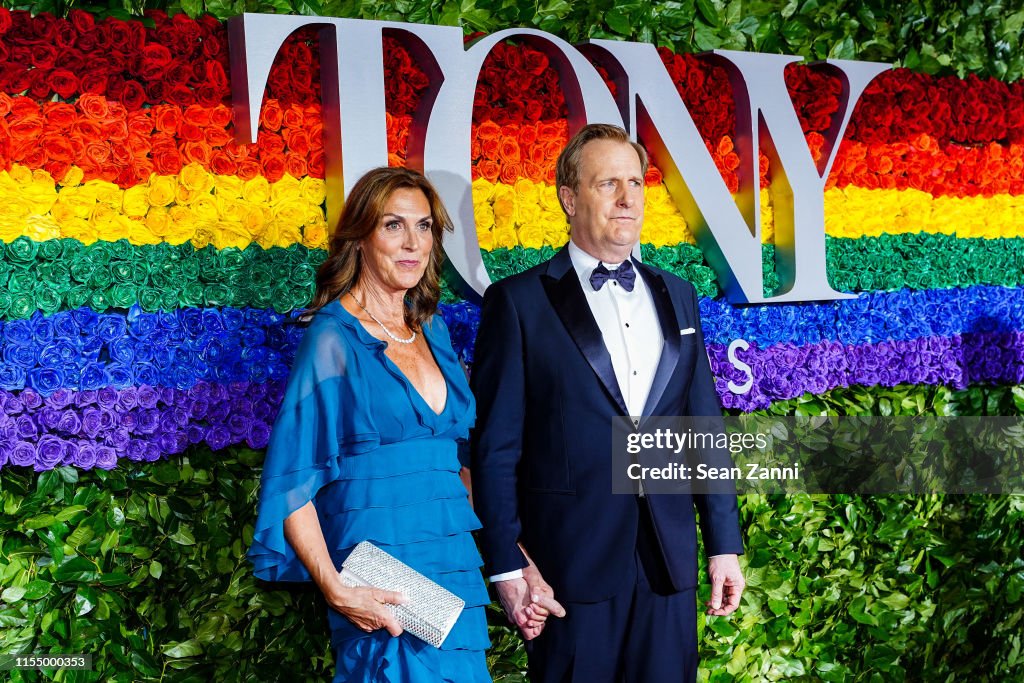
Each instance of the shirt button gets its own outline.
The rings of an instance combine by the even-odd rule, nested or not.
[[[627,321],[627,323],[625,323],[625,327],[628,328],[630,327],[630,325]]]
[[[633,373],[634,377],[635,376],[639,373],[638,372],[634,370]]]

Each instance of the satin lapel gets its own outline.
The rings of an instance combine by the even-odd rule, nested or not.
[[[629,415],[616,379],[610,356],[604,343],[601,332],[594,318],[565,248],[552,259],[547,274],[542,277],[542,283],[553,308],[609,395],[623,415]]]
[[[678,321],[670,294],[662,276],[640,263],[634,262],[648,286],[653,299],[664,340],[664,346],[643,412],[643,416],[650,416],[660,401],[673,375],[679,358],[680,340]]]

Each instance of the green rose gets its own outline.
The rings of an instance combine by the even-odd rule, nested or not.
[[[140,287],[138,294],[138,300],[143,309],[147,311],[156,311],[160,309],[161,305],[161,291],[152,287]]]
[[[208,305],[217,306],[230,306],[234,305],[234,291],[223,283],[213,283],[206,286],[206,290],[205,297]]]
[[[63,248],[59,239],[51,239],[40,243],[39,248],[38,255],[40,259],[48,261],[54,261],[61,258],[63,253]]]
[[[70,309],[80,308],[86,305],[89,299],[91,293],[91,289],[85,285],[74,285],[65,294],[64,298],[67,306]]]
[[[117,308],[128,308],[138,300],[138,287],[133,283],[118,283],[112,286],[108,291],[108,298],[112,305]]]
[[[35,290],[35,297],[36,307],[43,313],[47,315],[54,313],[60,309],[63,300],[62,293],[43,284],[42,284]]]
[[[38,244],[23,236],[18,238],[6,245],[6,258],[13,263],[28,263],[36,259],[38,251]]]
[[[89,284],[98,289],[103,289],[109,286],[114,281],[109,266],[105,265],[98,265],[93,269],[92,274],[89,280]]]
[[[199,282],[194,280],[187,283],[182,289],[180,297],[181,305],[189,307],[202,306],[206,304],[205,295],[205,286]]]
[[[88,300],[88,305],[96,311],[99,312],[103,312],[110,308],[110,301],[106,292],[104,289],[94,289],[90,294]]]
[[[76,239],[63,239],[59,241],[62,248],[62,256],[64,260],[71,262],[85,257],[87,249],[81,242]]]
[[[22,293],[34,291],[33,290],[38,279],[33,271],[19,270],[9,274],[7,286],[13,295],[17,295]]]
[[[8,317],[11,319],[22,319],[30,317],[32,313],[36,310],[35,298],[31,292],[13,293],[12,300],[8,310]]]

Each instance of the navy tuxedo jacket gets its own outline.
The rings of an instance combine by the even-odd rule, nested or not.
[[[617,594],[634,577],[639,508],[634,495],[612,494],[612,417],[628,414],[602,336],[565,248],[550,260],[490,286],[485,293],[471,376],[478,411],[472,446],[473,503],[483,524],[481,538],[487,575],[509,572],[527,564],[516,543],[521,541],[560,600],[594,603]],[[664,335],[664,347],[643,415],[722,415],[702,338],[695,288],[676,276],[644,264],[633,262],[651,291],[661,328],[650,332]],[[661,554],[676,591],[697,586],[696,507],[707,555],[743,552],[735,495],[680,495],[647,495]],[[679,335],[688,326],[696,330],[695,334]]]

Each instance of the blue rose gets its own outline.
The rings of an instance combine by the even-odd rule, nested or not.
[[[82,371],[79,385],[82,390],[97,390],[109,384],[110,378],[104,366],[98,363],[91,363],[85,365]]]
[[[37,350],[35,347],[10,344],[3,348],[3,356],[6,363],[14,365],[24,369],[30,369],[35,367],[37,363]]]
[[[90,336],[95,334],[97,324],[100,316],[95,311],[85,308],[80,308],[70,312],[80,330],[82,335]]]
[[[23,389],[25,386],[27,375],[25,368],[11,364],[3,363],[0,366],[0,389],[13,391]]]
[[[39,364],[48,367],[55,368],[59,368],[63,367],[67,364],[76,364],[81,356],[79,349],[66,340],[57,340],[53,342],[45,345],[39,352]]]
[[[224,328],[229,331],[235,331],[241,329],[245,321],[244,313],[239,309],[227,307],[221,311]]]
[[[118,363],[113,363],[106,367],[110,386],[120,389],[126,388],[134,384],[134,376],[130,365],[126,365]]]
[[[2,330],[3,336],[8,342],[20,345],[31,345],[34,341],[33,333],[31,324],[29,320],[13,320],[5,323]]]
[[[178,309],[177,313],[180,324],[187,337],[198,337],[202,336],[205,326],[202,309],[187,308],[185,309]]]
[[[225,329],[220,313],[217,309],[207,308],[202,310],[202,315],[203,329],[209,333],[214,333],[223,332]]]
[[[135,358],[135,340],[128,337],[121,337],[110,342],[108,349],[110,358],[118,362],[125,363],[131,363]]]

